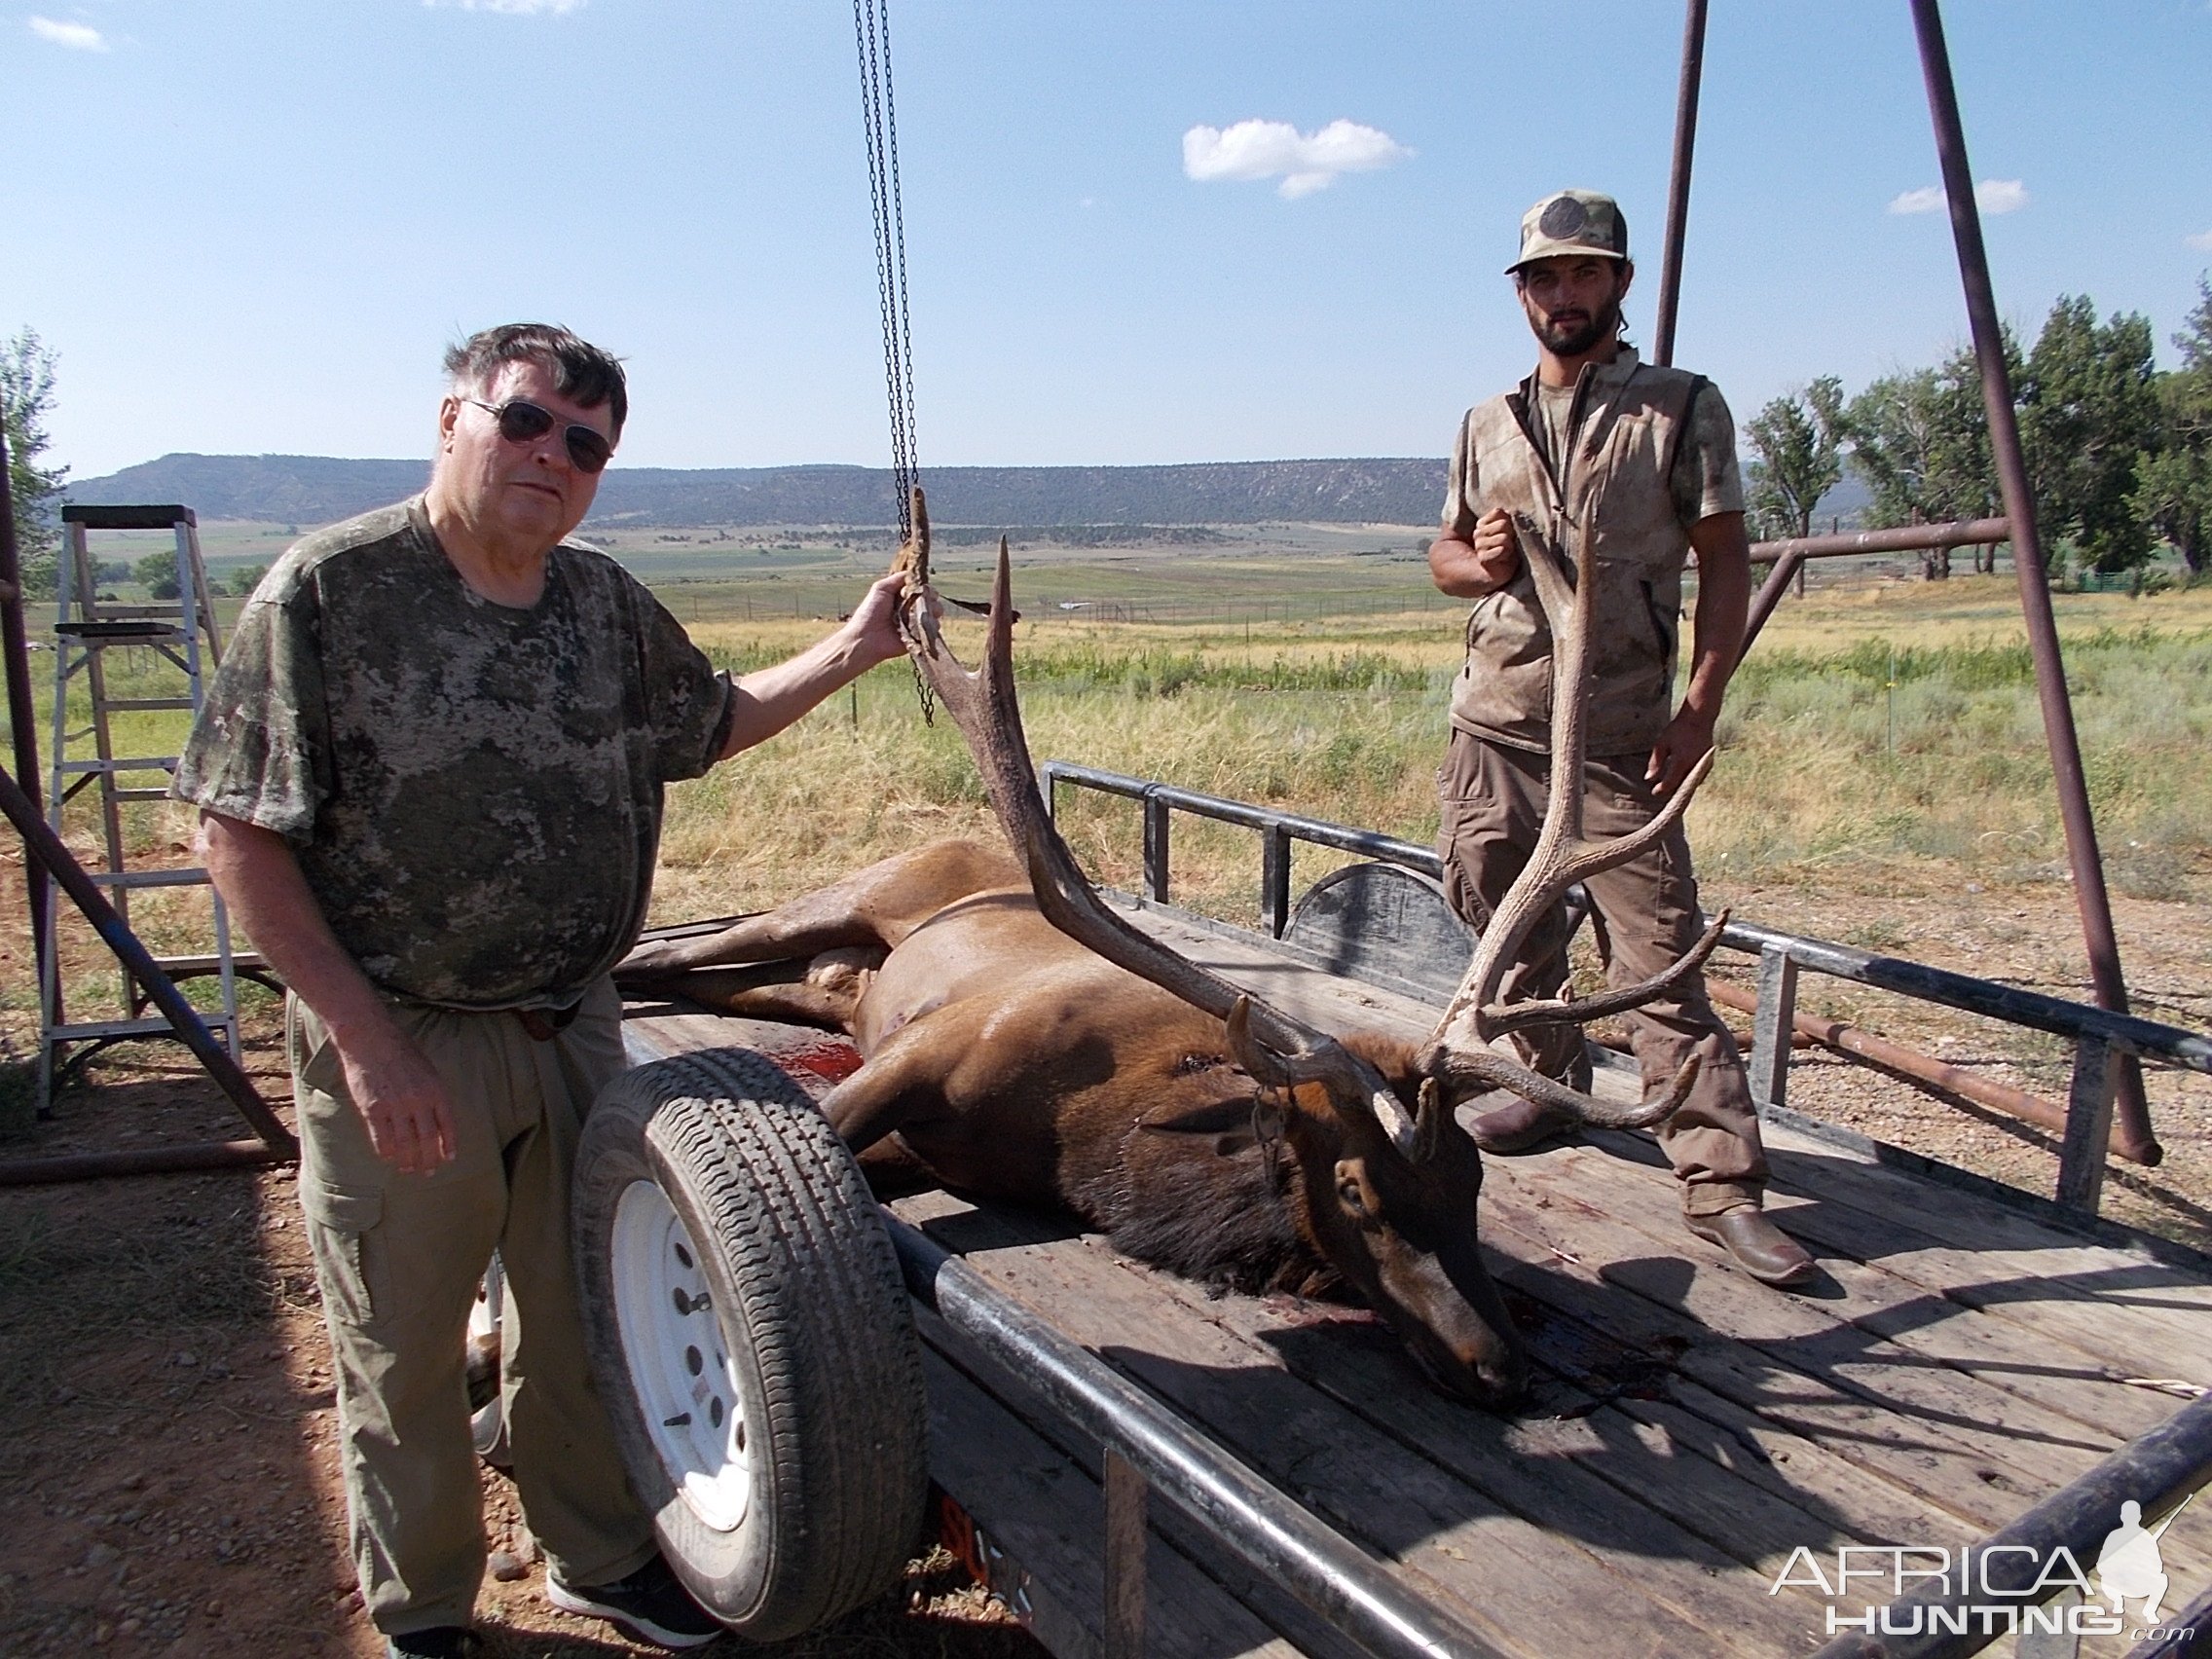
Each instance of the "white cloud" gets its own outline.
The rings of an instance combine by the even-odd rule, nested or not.
[[[447,6],[456,9],[513,15],[565,15],[581,9],[588,0],[422,0],[425,7]]]
[[[2022,180],[1984,179],[1975,186],[1976,203],[1982,212],[1993,216],[2012,212],[2028,204],[2030,198]],[[1887,211],[1898,216],[1944,211],[1947,199],[1941,186],[1926,186],[1902,193],[1889,203]]]
[[[1187,130],[1182,139],[1185,175],[1196,181],[1253,181],[1279,176],[1278,195],[1295,200],[1326,187],[1341,173],[1374,170],[1409,158],[1415,153],[1377,129],[1340,118],[1310,134],[1302,134],[1289,123],[1250,119],[1220,129],[1199,124]]]
[[[101,53],[109,50],[108,44],[98,29],[88,24],[54,20],[41,16],[32,16],[28,21],[30,30],[40,38],[50,43],[73,50]]]
[[[2184,240],[2190,247],[2205,251],[2212,251],[2212,229],[2202,233],[2189,236]]]

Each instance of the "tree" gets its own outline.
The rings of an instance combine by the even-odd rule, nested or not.
[[[1757,536],[1807,536],[1818,502],[1842,477],[1843,390],[1837,377],[1819,378],[1801,390],[1769,401],[1749,424],[1746,431],[1756,457],[1750,466],[1750,504]]]
[[[0,424],[4,424],[8,452],[9,481],[20,567],[26,598],[52,598],[55,588],[59,533],[53,507],[69,469],[41,466],[39,460],[52,443],[44,424],[55,403],[55,356],[27,325],[12,339],[0,342]]]
[[[172,549],[150,553],[136,561],[132,571],[134,579],[146,587],[151,598],[160,601],[176,600],[180,594],[176,564],[176,555]]]
[[[1843,433],[1851,445],[1850,464],[1874,495],[1869,519],[1879,527],[1992,516],[2000,509],[1977,360],[1970,348],[1961,347],[1939,367],[1897,374],[1874,381],[1846,407]],[[1949,574],[1948,552],[1940,552],[1926,560],[1927,574],[1937,577]],[[1994,567],[1994,552],[1975,551],[1976,568]],[[2008,331],[2008,357],[2016,354]]]
[[[2171,543],[2193,575],[2204,572],[2212,544],[2212,277],[2200,277],[2198,306],[2190,313],[2186,329],[2172,338],[2182,356],[2181,368],[2157,378],[2159,428],[2157,445],[2140,456],[2131,504],[2148,529]]]
[[[2139,313],[2116,313],[2100,327],[2088,296],[2060,296],[2029,358],[2018,390],[2023,440],[2042,522],[2050,535],[2073,536],[2086,565],[2100,572],[2121,571],[2144,564],[2152,550],[2152,533],[2135,501],[2139,460],[2157,443],[2160,416],[2149,319]]]

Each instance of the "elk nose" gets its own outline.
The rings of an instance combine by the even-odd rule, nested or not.
[[[1493,1409],[1501,1409],[1518,1404],[1527,1393],[1530,1382],[1530,1369],[1525,1359],[1518,1352],[1510,1352],[1499,1358],[1479,1363],[1472,1369],[1482,1391],[1483,1402]]]
[[[1468,1353],[1416,1342],[1408,1346],[1422,1371],[1440,1391],[1487,1409],[1502,1410],[1517,1404],[1527,1393],[1530,1375],[1526,1358],[1510,1346]]]

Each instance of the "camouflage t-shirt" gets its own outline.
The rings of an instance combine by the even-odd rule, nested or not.
[[[550,553],[542,599],[525,610],[477,596],[442,553],[419,498],[318,532],[289,549],[244,608],[179,765],[172,793],[208,811],[285,834],[336,940],[377,986],[405,997],[466,1009],[566,1007],[626,951],[643,923],[657,849],[664,783],[700,775],[716,760],[730,719],[730,690],[668,611],[609,557],[570,541]]]

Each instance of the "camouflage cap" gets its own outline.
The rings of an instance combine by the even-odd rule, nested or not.
[[[1629,258],[1626,224],[1615,200],[1605,194],[1569,188],[1545,197],[1530,207],[1522,219],[1520,255],[1506,270],[1511,275],[1531,261],[1550,257],[1593,255],[1623,260]]]

